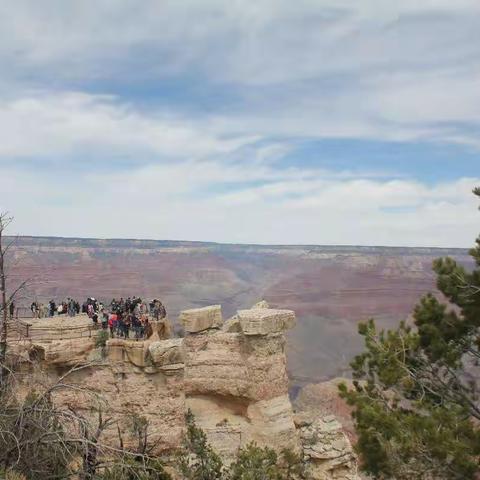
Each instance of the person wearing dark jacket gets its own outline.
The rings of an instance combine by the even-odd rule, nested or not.
[[[56,309],[56,305],[53,299],[51,299],[49,303],[49,316],[52,317],[54,316]]]

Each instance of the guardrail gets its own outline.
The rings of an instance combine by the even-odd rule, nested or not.
[[[18,319],[23,319],[44,318],[51,318],[47,316],[49,315],[44,315],[42,314],[47,312],[46,311],[40,312],[37,313],[39,314],[35,317],[33,313],[29,307],[21,306],[19,307],[15,307],[13,318]],[[42,313],[41,317],[40,313]]]
[[[69,340],[71,339],[90,338],[95,335],[95,331],[99,330],[92,325],[68,326],[46,326],[36,325],[19,318],[20,319],[10,319],[8,322],[7,339],[11,341],[14,340],[24,340],[26,339],[40,341]]]

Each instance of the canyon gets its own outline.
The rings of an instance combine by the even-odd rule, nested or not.
[[[466,250],[456,249],[329,246],[268,246],[144,240],[109,240],[42,237],[19,237],[14,248],[11,275],[15,280],[31,279],[28,295],[41,301],[74,297],[81,301],[91,295],[108,303],[115,297],[140,296],[147,299],[158,298],[165,304],[170,318],[176,319],[182,309],[202,307],[213,304],[221,304],[225,317],[231,316],[239,309],[265,298],[272,307],[295,310],[298,321],[297,327],[288,334],[287,351],[291,393],[295,394],[305,385],[348,375],[348,363],[361,348],[361,340],[357,333],[357,323],[373,316],[382,327],[391,327],[407,317],[422,294],[435,290],[435,280],[431,267],[432,261],[439,256],[451,256],[468,266],[470,259]]]
[[[373,317],[386,329],[409,317],[420,296],[430,291],[438,295],[431,266],[436,257],[451,256],[464,265],[472,265],[467,250],[452,249],[327,246],[271,246],[137,240],[111,240],[31,237],[19,237],[11,251],[10,280],[13,287],[24,279],[30,279],[20,316],[31,325],[26,339],[24,331],[11,338],[20,356],[39,367],[33,378],[42,384],[54,381],[72,366],[84,366],[70,375],[72,380],[93,391],[115,412],[117,429],[125,434],[132,409],[148,419],[154,439],[167,451],[179,447],[185,426],[185,413],[190,409],[211,443],[228,462],[239,447],[251,442],[302,451],[316,479],[358,479],[356,459],[351,446],[356,440],[349,407],[337,396],[338,376],[349,382],[349,362],[362,347],[357,331],[357,322]],[[105,348],[98,348],[90,319],[83,317],[29,320],[28,301],[45,302],[73,297],[81,302],[91,295],[108,305],[113,298],[133,296],[161,299],[167,309],[167,320],[173,324],[174,337],[162,338],[160,328],[145,342],[114,338],[107,341]],[[82,395],[66,391],[56,394],[59,404],[88,413],[90,401]],[[106,440],[114,445],[118,431],[105,431]]]

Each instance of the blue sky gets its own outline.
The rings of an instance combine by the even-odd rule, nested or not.
[[[479,0],[382,1],[364,0],[256,0],[112,1],[19,0],[0,9],[0,176],[7,179],[0,188],[0,206],[16,216],[15,229],[20,234],[203,240],[228,242],[434,246],[470,246],[479,230],[479,216],[471,189],[480,182],[480,5]]]

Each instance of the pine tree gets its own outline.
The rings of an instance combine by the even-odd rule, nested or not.
[[[354,389],[349,391],[345,385],[340,386],[341,394],[354,408],[353,414],[358,437],[357,450],[361,458],[362,468],[375,479],[475,479],[479,473],[480,437],[480,405],[478,401],[480,346],[480,236],[471,252],[475,265],[473,271],[468,271],[451,258],[437,259],[432,266],[437,276],[437,286],[449,302],[443,305],[434,295],[429,294],[422,298],[413,313],[414,324],[401,323],[396,330],[388,331],[378,330],[373,319],[359,325],[359,333],[364,337],[365,349],[351,364],[354,378]],[[480,189],[476,188],[473,193],[480,197]]]
[[[185,479],[194,480],[222,480],[224,473],[224,468],[223,463],[220,457],[209,444],[205,433],[196,424],[192,413],[189,409],[185,417],[187,429],[184,441],[183,450],[179,458],[179,467]]]

